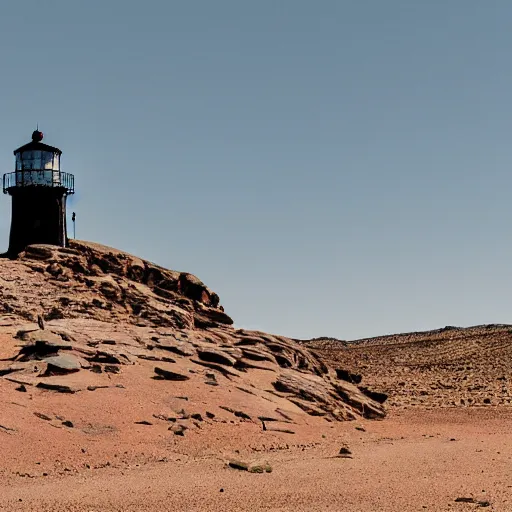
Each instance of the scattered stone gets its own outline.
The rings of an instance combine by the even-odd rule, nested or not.
[[[364,427],[360,426],[356,426],[355,429],[362,432],[366,432],[366,429]]]
[[[177,421],[177,418],[166,415],[160,414],[153,414],[153,417],[164,421],[175,422]]]
[[[348,446],[349,445],[343,445],[340,449],[338,457],[343,458],[352,458],[352,453]]]
[[[22,384],[14,389],[17,391],[22,392],[27,392],[26,386]]]
[[[273,417],[263,416],[258,416],[258,419],[263,422],[274,422],[281,421],[278,419]]]
[[[120,373],[120,367],[115,365],[105,365],[104,368],[103,368],[106,373],[111,373],[116,374]]]
[[[265,473],[270,473],[272,472],[272,468],[270,464],[266,463],[261,464],[257,463],[254,463],[249,465],[248,470],[249,473],[260,473],[258,474]]]
[[[183,381],[188,380],[191,378],[186,375],[185,375],[168,370],[159,367],[155,367],[154,372],[161,378],[165,380],[178,381]]]
[[[207,411],[205,413],[206,417],[210,419],[214,419],[215,418],[215,414],[211,412]]]
[[[69,420],[64,420],[66,421],[62,421],[62,425],[70,428],[74,428],[74,424]]]
[[[217,386],[218,384],[215,374],[210,372],[205,373],[206,379],[205,383],[208,385]]]
[[[186,419],[190,418],[190,415],[186,412],[184,408],[183,408],[178,411],[177,412],[177,413],[180,417],[180,419]]]
[[[37,417],[46,421],[51,421],[52,419],[52,418],[44,414],[37,412],[32,413]]]
[[[168,430],[172,431],[175,435],[182,436],[184,436],[184,434],[187,429],[188,428],[184,425],[180,424],[175,424],[170,427],[169,428]]]
[[[35,386],[38,388],[54,391],[62,393],[75,393],[80,390],[67,385],[52,383],[44,382],[40,382]]]
[[[142,420],[140,421],[136,421],[135,424],[144,425],[152,425],[152,423],[146,420]]]
[[[111,386],[105,385],[91,385],[87,387],[88,392],[89,391],[94,391],[98,389],[106,389],[110,387]]]
[[[265,425],[265,430],[267,431],[283,433],[291,434],[295,434],[295,431],[292,430],[287,428],[279,427],[272,425],[268,425],[270,426]]]
[[[251,418],[249,415],[242,411],[235,411],[234,414],[237,417],[244,419],[251,420]]]
[[[79,371],[82,367],[79,359],[71,354],[60,354],[58,355],[44,358],[43,360],[47,365],[47,369],[44,375],[72,373]]]
[[[190,415],[191,418],[202,422],[203,420],[203,419],[200,413],[195,413]]]
[[[235,416],[240,418],[245,419],[251,420],[251,417],[249,415],[242,411],[233,409],[233,408],[226,406],[219,406],[219,408],[220,408],[235,415]]]
[[[245,462],[237,460],[230,460],[228,463],[229,467],[239,470],[244,471],[248,471],[249,467],[249,464]]]

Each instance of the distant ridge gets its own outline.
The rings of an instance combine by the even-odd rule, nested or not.
[[[467,327],[446,326],[439,329],[367,338],[342,343],[326,339],[308,341],[303,344],[321,357],[325,363],[352,374],[364,374],[364,380],[371,388],[378,384],[381,390],[389,395],[389,405],[399,407],[419,406],[428,407],[463,407],[512,406],[512,325],[492,323]]]

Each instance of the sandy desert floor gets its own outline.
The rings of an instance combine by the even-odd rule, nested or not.
[[[459,511],[480,509],[512,512],[512,409],[488,407],[464,409],[393,411],[385,421],[360,421],[328,425],[315,433],[305,432],[309,444],[301,448],[286,444],[286,434],[281,434],[282,443],[273,450],[251,451],[241,436],[233,436],[233,444],[215,455],[193,456],[181,454],[176,446],[147,457],[131,455],[122,463],[112,456],[109,466],[100,449],[79,457],[88,460],[91,469],[67,470],[54,461],[46,460],[38,465],[33,461],[29,476],[4,473],[0,488],[0,511],[138,511],[169,510],[234,511],[249,510],[300,511]],[[226,461],[237,454],[240,459],[269,461],[273,469],[272,473],[254,474],[226,467]],[[340,446],[347,443],[353,458],[336,458]],[[206,434],[196,441],[208,443]]]

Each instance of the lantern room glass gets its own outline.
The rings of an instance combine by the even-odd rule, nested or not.
[[[29,150],[16,153],[16,186],[36,185],[49,186],[59,186],[61,177],[60,174],[60,154],[56,152],[37,150]]]
[[[33,150],[35,151],[26,151],[16,154],[16,170],[60,170],[60,154],[47,151]]]

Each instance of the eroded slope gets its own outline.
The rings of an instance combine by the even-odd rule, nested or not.
[[[5,336],[0,364],[0,382],[4,395],[17,391],[29,394],[27,415],[37,412],[38,403],[46,403],[53,396],[68,395],[87,402],[90,410],[95,401],[91,394],[107,394],[109,403],[124,402],[127,396],[139,397],[139,404],[150,417],[140,420],[166,426],[177,436],[222,422],[249,424],[259,432],[294,432],[294,426],[326,421],[354,419],[358,417],[383,418],[384,408],[355,385],[338,378],[335,372],[307,349],[285,337],[234,328],[230,317],[224,311],[217,296],[192,274],[170,271],[130,255],[95,244],[74,241],[67,250],[51,246],[29,246],[16,261],[0,260],[0,285],[1,301],[0,334]],[[15,436],[21,427],[0,421]],[[88,434],[88,422],[82,417],[82,433]],[[52,422],[59,415],[44,413]],[[185,396],[188,407],[180,405]],[[118,420],[112,416],[109,422],[113,424]]]

